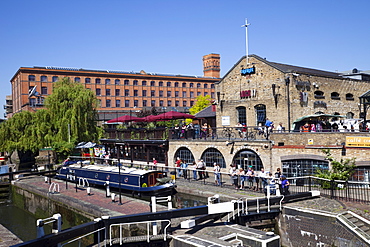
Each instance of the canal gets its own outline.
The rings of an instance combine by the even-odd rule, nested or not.
[[[38,219],[32,214],[24,210],[17,207],[10,203],[4,203],[0,205],[0,223],[12,232],[17,236],[23,241],[28,241],[36,238],[37,236],[36,220]],[[172,202],[173,208],[185,208],[203,205],[207,203],[205,198],[190,195],[186,194],[178,193],[172,197]],[[45,225],[44,229],[46,234],[51,233],[51,225]],[[71,227],[64,224],[63,223],[62,228],[65,229]],[[145,200],[150,200],[150,198],[142,198]],[[167,206],[166,203],[162,205]]]

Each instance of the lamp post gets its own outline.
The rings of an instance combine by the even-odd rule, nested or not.
[[[286,86],[287,102],[288,124],[288,132],[292,131],[291,130],[291,123],[290,114],[291,116],[290,111],[290,91],[289,87],[290,83],[290,78],[288,75],[285,79]]]
[[[118,146],[117,155],[118,162],[119,176],[119,205],[122,205],[121,190],[121,171],[120,156],[120,146]]]

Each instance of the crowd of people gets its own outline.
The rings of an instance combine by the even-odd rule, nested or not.
[[[242,190],[249,190],[267,193],[268,188],[270,190],[270,194],[276,194],[277,189],[281,194],[285,195],[289,194],[289,182],[284,175],[283,176],[279,167],[274,174],[261,168],[260,171],[255,171],[251,166],[246,170],[239,168],[232,164],[229,169],[230,183],[235,189]],[[212,172],[206,169],[206,164],[201,158],[189,165],[183,161],[178,156],[175,164],[177,177],[182,177],[185,179],[201,180],[209,177],[208,172]],[[220,186],[222,182],[221,177],[221,168],[219,164],[215,162],[213,167],[214,183],[216,186]]]
[[[204,123],[201,125],[197,123],[190,123],[188,124],[182,124],[181,126],[177,124],[174,127],[172,133],[172,139],[207,139],[208,136],[212,137],[212,133],[213,131],[211,127],[206,123]]]

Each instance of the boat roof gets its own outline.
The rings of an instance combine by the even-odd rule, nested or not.
[[[117,166],[97,165],[88,165],[81,167],[81,165],[77,164],[71,164],[73,165],[69,165],[69,167],[74,168],[84,169],[89,170],[93,170],[107,172],[114,172],[118,173],[119,171],[118,167]],[[149,170],[139,169],[122,166],[121,167],[121,173],[125,174],[142,175],[146,174],[153,171],[155,170]]]

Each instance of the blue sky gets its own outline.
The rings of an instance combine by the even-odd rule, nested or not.
[[[192,75],[203,75],[202,66],[202,56],[211,53],[221,54],[221,75],[225,74],[245,53],[245,28],[241,27],[248,17],[249,53],[258,55],[270,61],[331,71],[343,71],[355,68],[362,70],[370,70],[370,1],[366,0],[345,1],[341,0],[280,0],[251,1],[247,0],[188,0],[184,1],[170,0],[99,0],[32,0],[5,0],[0,2],[0,81],[2,90],[0,90],[0,105],[5,104],[5,96],[11,94],[10,80],[19,67],[50,66],[131,71],[143,70],[147,72]],[[4,112],[0,107],[0,119]]]

